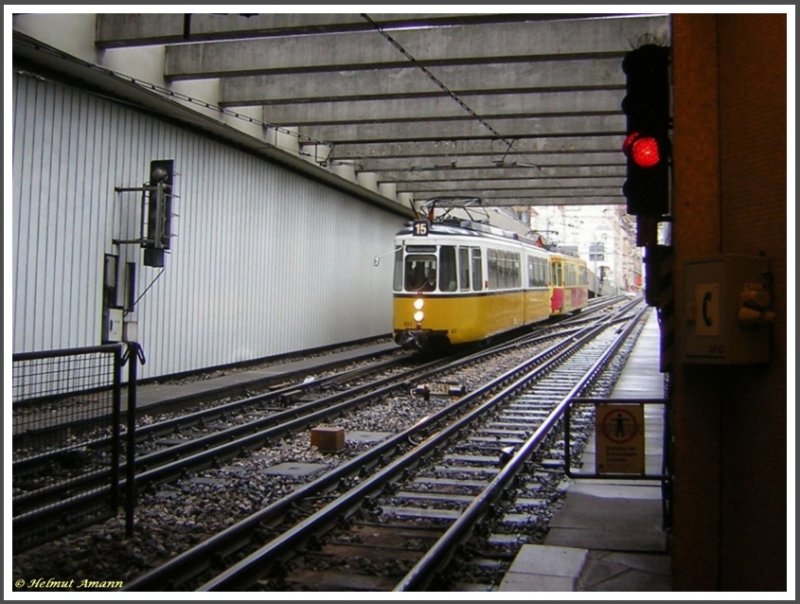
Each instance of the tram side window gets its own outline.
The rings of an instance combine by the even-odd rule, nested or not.
[[[508,253],[510,261],[509,273],[510,281],[508,286],[514,288],[520,288],[522,283],[521,278],[522,278],[521,263],[521,257],[519,253]]]
[[[562,279],[561,264],[560,262],[554,262],[551,266],[551,279],[554,286],[559,286],[559,287],[563,285]]]
[[[565,286],[573,286],[576,284],[575,277],[575,270],[573,265],[568,264],[564,266],[565,272]]]
[[[497,269],[497,274],[496,281],[498,289],[506,287],[506,275],[507,267],[505,254],[501,251],[497,251],[497,261],[496,265]]]
[[[487,254],[488,287],[491,290],[498,288],[498,262],[497,251],[493,249],[488,249]]]
[[[515,263],[515,255],[507,252],[505,254],[505,264],[506,268],[505,277],[505,288],[511,288],[517,286],[519,271],[519,265],[518,258]]]
[[[480,248],[473,248],[471,253],[472,257],[472,287],[473,291],[481,291],[483,287],[482,260]]]
[[[496,254],[497,259],[496,263],[496,267],[497,275],[495,280],[497,289],[504,288],[506,285],[506,259],[505,254],[501,251],[497,251]]]
[[[458,254],[459,278],[459,286],[462,291],[466,291],[470,289],[470,249],[466,247],[458,247]]]
[[[489,289],[502,289],[517,288],[521,286],[521,259],[520,254],[498,250],[490,249],[487,252],[487,261]]]
[[[521,260],[519,254],[511,252],[501,252],[503,259],[503,264],[504,268],[503,275],[503,287],[510,289],[511,288],[519,288],[521,284]]]
[[[543,287],[547,285],[547,277],[546,273],[547,269],[546,261],[544,259],[533,256],[528,256],[529,287]]]
[[[395,248],[394,260],[393,291],[401,291],[403,287],[403,259],[402,248],[398,247]]]
[[[456,253],[454,246],[441,246],[439,254],[440,263],[439,270],[439,289],[442,291],[456,291],[457,285]]]

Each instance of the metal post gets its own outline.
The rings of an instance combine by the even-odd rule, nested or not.
[[[120,445],[121,391],[121,386],[123,358],[122,346],[118,346],[114,352],[114,372],[112,396],[113,401],[112,416],[111,467],[111,503],[114,515],[118,514],[118,508],[120,500],[119,487],[119,475]]]
[[[134,528],[134,511],[136,500],[135,471],[135,437],[136,403],[137,361],[143,358],[140,345],[134,342],[128,342],[127,357],[129,361],[128,384],[127,434],[126,459],[126,537],[132,537]]]
[[[568,477],[572,477],[571,466],[571,455],[570,438],[572,401],[570,400],[565,409],[564,416],[564,441],[565,473]]]
[[[668,380],[666,388],[664,408],[663,409],[664,418],[663,441],[662,472],[661,491],[662,489],[662,529],[667,532],[672,532],[673,503],[672,462],[672,415],[671,411],[672,393],[671,391],[672,385]]]

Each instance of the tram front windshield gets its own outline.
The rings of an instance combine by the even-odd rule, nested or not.
[[[402,270],[404,290],[413,292],[430,291],[453,292],[457,287],[457,275],[456,248],[452,246],[406,246],[404,260],[396,264],[395,284],[399,285],[398,272]]]
[[[408,291],[432,291],[436,289],[437,273],[437,259],[435,255],[410,254],[406,256],[404,264],[404,288]]]

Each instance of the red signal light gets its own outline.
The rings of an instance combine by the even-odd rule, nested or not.
[[[671,128],[670,101],[670,70],[671,48],[663,46],[647,44],[626,53],[621,66],[626,76],[626,94],[622,102],[622,109],[626,118],[626,137],[623,149],[626,159],[626,179],[622,188],[628,213],[639,216],[660,217],[668,213],[670,198],[670,161],[671,149],[669,134]]]
[[[653,137],[641,135],[639,132],[632,132],[625,140],[623,146],[623,151],[637,166],[645,168],[653,167],[657,165],[661,162],[661,155],[658,141]]]
[[[634,162],[638,165],[645,168],[655,166],[659,164],[661,159],[658,142],[653,137],[643,137],[636,140],[632,146],[631,155]]]

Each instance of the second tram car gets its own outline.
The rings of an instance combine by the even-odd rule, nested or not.
[[[549,260],[551,272],[551,315],[556,316],[577,312],[587,305],[588,298],[588,269],[585,261],[575,257],[562,254],[551,254]]]
[[[586,303],[589,294],[585,261],[560,254],[553,254],[526,239],[486,224],[467,221],[432,222],[421,220],[409,224],[396,235],[393,292],[393,331],[395,341],[402,346],[426,349],[449,344],[455,345],[479,341],[504,332],[547,319],[551,316],[579,311]]]

